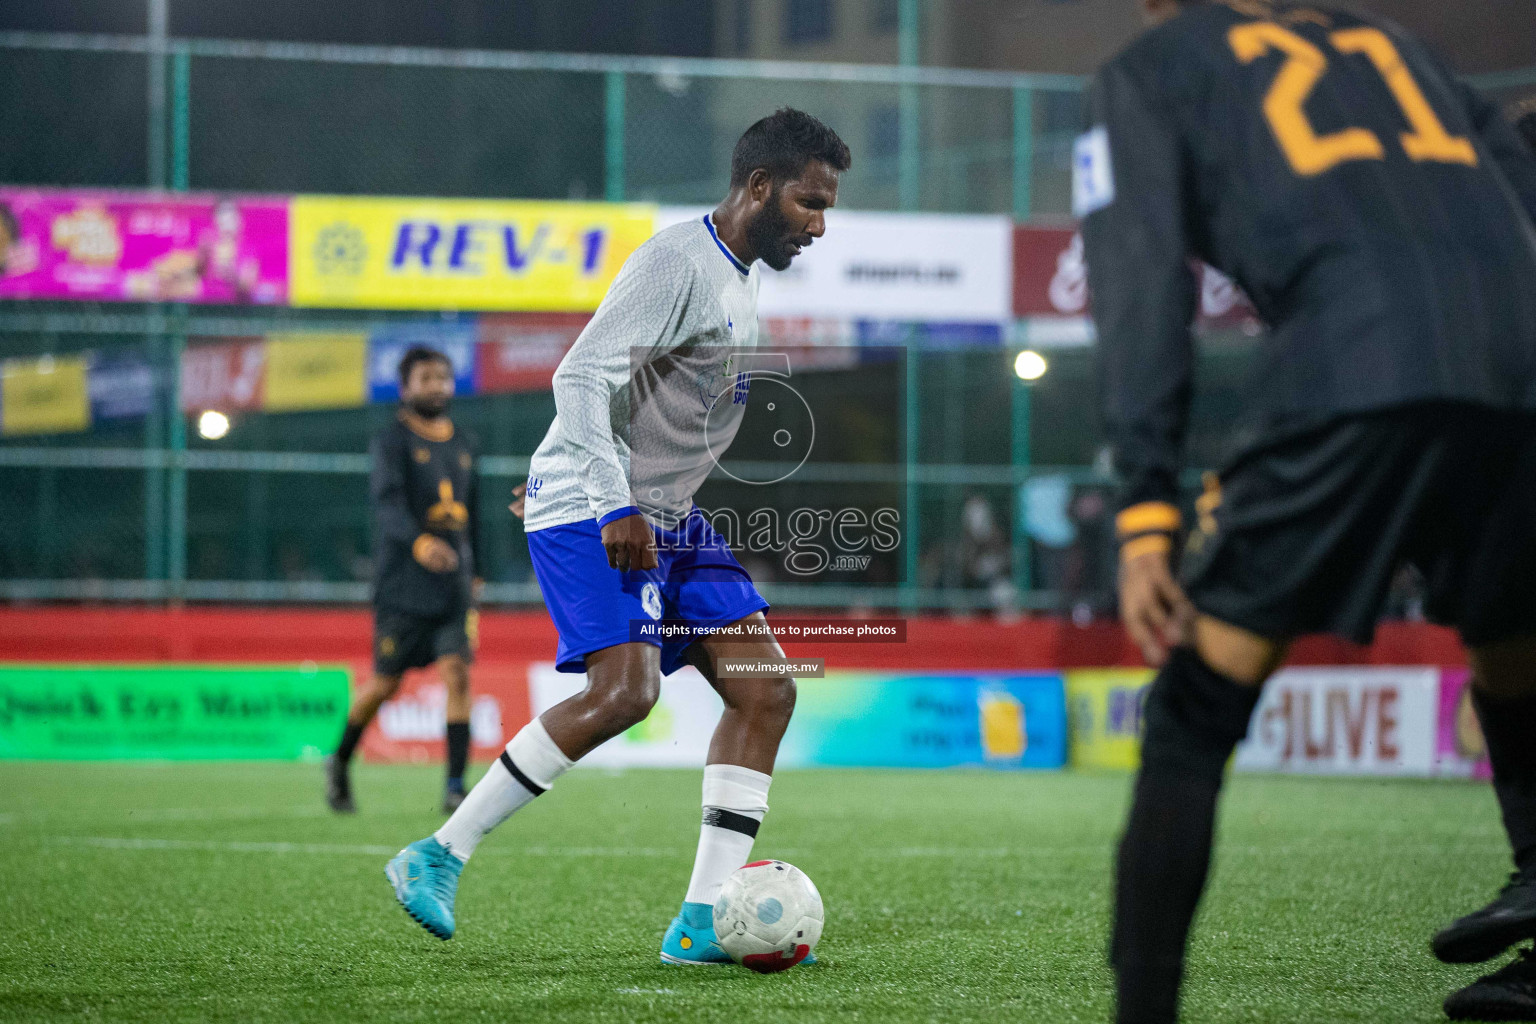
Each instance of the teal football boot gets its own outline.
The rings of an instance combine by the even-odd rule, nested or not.
[[[394,889],[398,902],[415,921],[439,939],[448,940],[453,936],[455,929],[453,910],[457,887],[464,862],[452,854],[433,837],[429,836],[406,847],[386,864],[386,874]]]
[[[685,902],[664,936],[660,956],[663,964],[694,966],[722,965],[732,962],[730,956],[721,948],[716,940],[713,923],[713,908],[710,904]]]

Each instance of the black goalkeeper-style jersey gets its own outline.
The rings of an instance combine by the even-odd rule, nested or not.
[[[1493,104],[1454,78],[1419,42],[1385,21],[1298,4],[1250,0],[1214,1],[1192,7],[1142,37],[1100,70],[1092,89],[1092,128],[1075,147],[1074,204],[1083,226],[1100,350],[1103,411],[1129,504],[1173,501],[1192,387],[1193,345],[1190,328],[1198,292],[1190,258],[1198,257],[1237,280],[1269,326],[1247,400],[1248,436],[1262,437],[1280,427],[1432,398],[1510,409],[1536,406],[1536,159]]]
[[[371,495],[374,523],[375,578],[374,603],[376,609],[426,617],[446,616],[470,609],[477,543],[477,487],[472,443],[445,417],[429,422],[402,408],[396,421],[376,435],[371,444]],[[460,563],[457,572],[437,573],[427,570],[416,558],[417,545],[426,534],[440,537],[455,547]]]

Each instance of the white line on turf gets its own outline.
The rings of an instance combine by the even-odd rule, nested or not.
[[[617,994],[634,995],[649,995],[653,994],[662,995],[666,995],[677,994],[677,990],[665,988],[648,988],[629,987],[614,990]]]
[[[304,818],[328,817],[333,813],[326,808],[307,804],[282,807],[255,807],[245,806],[206,808],[165,808],[114,810],[110,812],[113,817],[122,817],[134,823],[161,821],[203,821],[249,819]],[[101,818],[100,812],[69,808],[61,810],[28,812],[24,814],[0,814],[0,825],[84,817]]]
[[[47,843],[124,850],[156,850],[248,853],[390,856],[399,851],[398,846],[274,841],[230,841],[98,836],[44,836]],[[1080,854],[1093,856],[1108,849],[1108,844],[1067,846],[1045,844],[1027,847],[944,847],[864,848],[857,852],[868,857],[954,858],[1033,858]],[[624,847],[531,846],[527,847],[494,847],[484,850],[481,856],[560,858],[684,858],[694,852],[686,848]],[[1225,855],[1274,856],[1335,855],[1336,849],[1324,843],[1259,845],[1222,845],[1219,851]],[[1428,853],[1452,853],[1466,850],[1476,837],[1461,841],[1420,843],[1393,848]],[[829,851],[782,847],[771,853],[786,860],[821,856]]]
[[[125,850],[154,850],[294,854],[350,854],[374,856],[390,856],[398,852],[401,847],[366,844],[193,840],[134,837],[88,836],[53,836],[44,841],[54,844]],[[612,847],[523,847],[485,850],[490,855],[514,857],[522,856],[562,858],[599,857],[666,857],[690,855],[691,851],[683,849]]]

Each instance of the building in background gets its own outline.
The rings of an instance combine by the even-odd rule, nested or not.
[[[933,66],[1088,74],[1143,29],[1134,0],[916,0],[921,38],[918,63]],[[898,64],[902,0],[716,0],[714,38],[718,56]],[[1396,20],[1444,54],[1458,71],[1472,73],[1536,66],[1536,0],[1351,0],[1351,4]]]

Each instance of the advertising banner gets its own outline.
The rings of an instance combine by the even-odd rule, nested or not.
[[[269,335],[266,340],[263,408],[268,412],[345,408],[364,404],[366,397],[367,336],[361,333],[299,333]]]
[[[827,230],[782,273],[763,267],[759,309],[763,317],[874,319],[887,321],[1002,322],[1011,319],[1012,251],[1012,220],[1003,216],[886,213],[833,210],[826,214]],[[662,207],[658,213],[658,228],[705,215],[709,207]]]
[[[1388,668],[1347,667],[1343,668],[1290,668],[1270,679],[1252,720],[1247,739],[1238,746],[1234,763],[1237,770],[1322,774],[1427,776],[1435,773],[1437,724],[1441,693],[1441,670],[1427,667]]]
[[[532,313],[487,314],[479,318],[478,391],[482,393],[512,393],[550,390],[553,375],[563,357],[590,320],[590,314]]]
[[[595,309],[624,261],[654,231],[654,207],[631,204],[299,196],[292,199],[291,302],[296,306],[420,309],[589,311]]]
[[[264,338],[239,338],[217,343],[189,345],[183,352],[180,361],[181,383],[181,410],[187,414],[209,409],[227,411],[253,410],[261,407],[264,395],[266,347]]]
[[[442,763],[445,757],[446,689],[434,667],[407,675],[395,697],[381,706],[375,725],[366,731],[360,747],[367,761]],[[522,662],[476,663],[471,670],[471,760],[485,763],[498,757],[510,738],[531,719],[528,685],[528,664]],[[366,679],[373,669],[370,662],[358,662],[354,667],[354,678]]]
[[[1071,227],[1041,227],[1020,225],[1013,228],[1012,290],[1014,315],[1021,317],[1081,317],[1089,314],[1091,305],[1083,240],[1079,232]],[[1228,326],[1257,321],[1257,313],[1247,298],[1231,279],[1210,267],[1201,265],[1199,269],[1201,284],[1199,318],[1205,325]]]
[[[87,360],[83,357],[45,357],[39,359],[7,360],[0,364],[0,435],[17,435],[83,431],[90,427],[90,405],[87,381]]]
[[[318,756],[336,742],[347,711],[349,670],[339,666],[99,665],[81,666],[47,665],[9,665],[0,667],[0,758],[71,759],[159,758],[168,759],[286,759]]]
[[[1060,768],[1066,760],[1066,709],[1061,677],[1053,673],[987,676],[903,675],[832,672],[826,678],[799,680],[796,711],[779,752],[780,767],[822,766]],[[719,696],[691,667],[663,680],[659,702],[647,720],[595,750],[581,763],[612,767],[702,767],[722,706]],[[585,676],[557,672],[551,664],[537,664],[530,669],[530,688],[535,716],[585,687]]]
[[[798,766],[829,765],[922,768],[981,766],[1004,768],[1059,768],[1065,763],[1067,751],[1066,702],[1060,674],[985,675],[891,675],[836,672],[823,679],[809,679],[799,682],[796,710],[780,752],[780,763]]]
[[[581,765],[611,768],[648,767],[704,767],[711,736],[724,708],[720,698],[696,669],[689,666],[661,680],[660,696],[647,719],[596,748],[581,760]],[[553,663],[535,663],[529,667],[528,680],[533,717],[586,688],[586,675],[558,672]]]
[[[1436,750],[1436,773],[1440,775],[1467,778],[1490,779],[1492,774],[1485,741],[1471,698],[1471,673],[1467,668],[1444,669],[1440,674]]]
[[[1073,768],[1131,770],[1139,765],[1143,704],[1154,673],[1149,669],[1110,668],[1067,671],[1064,675],[1071,730],[1071,764]]]
[[[123,353],[106,356],[96,354],[89,359],[87,374],[90,408],[93,421],[138,418],[147,415],[152,407],[155,395],[155,375],[152,367],[141,353]]]
[[[246,199],[61,189],[0,188],[0,298],[64,299],[239,304],[281,304],[287,299],[288,201],[283,199]]]
[[[443,353],[452,364],[455,380],[455,393],[460,396],[473,394],[475,389],[476,327],[473,322],[451,323],[424,321],[415,323],[393,323],[376,328],[368,335],[368,382],[369,400],[376,402],[396,401],[399,396],[399,363],[411,347],[421,346]]]

